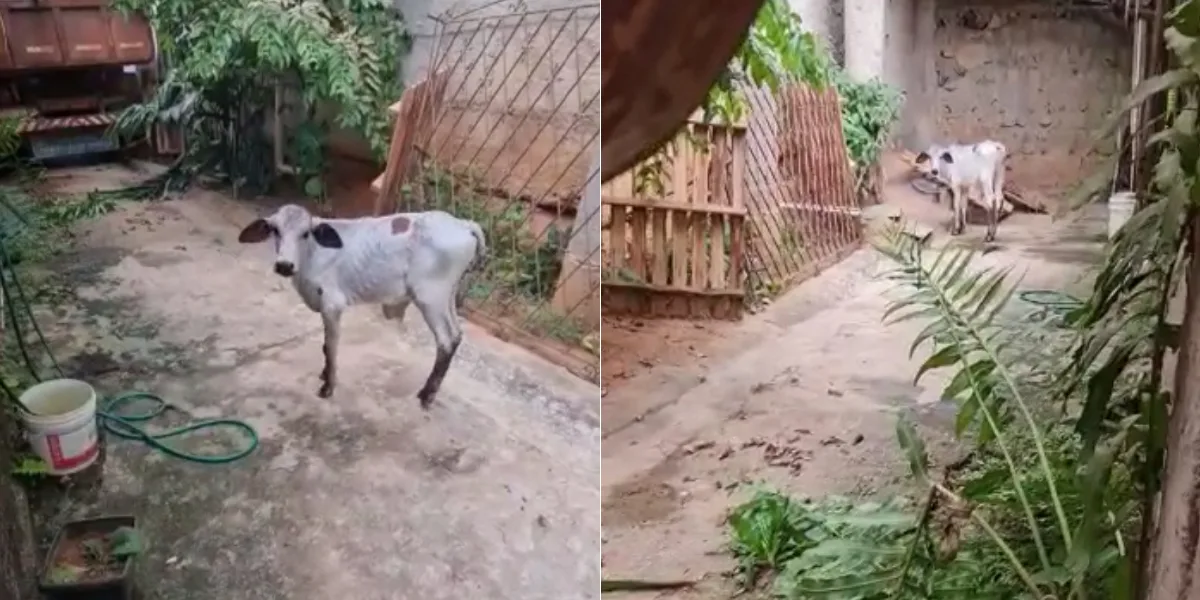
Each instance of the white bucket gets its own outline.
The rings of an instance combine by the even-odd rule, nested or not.
[[[72,379],[56,379],[42,382],[28,389],[20,396],[19,400],[29,411],[22,414],[28,440],[36,453],[46,464],[51,475],[66,475],[80,471],[93,464],[98,456],[99,450],[96,416],[96,393],[88,383]]]
[[[1137,202],[1135,194],[1131,191],[1122,191],[1114,194],[1109,198],[1108,203],[1109,218],[1108,223],[1108,236],[1110,240],[1114,238],[1118,232],[1130,219],[1136,210]]]

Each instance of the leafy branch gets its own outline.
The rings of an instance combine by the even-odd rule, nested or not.
[[[146,13],[159,36],[168,74],[153,97],[124,111],[113,128],[119,134],[139,138],[154,124],[180,125],[185,133],[185,155],[173,169],[185,180],[203,172],[236,184],[265,189],[271,181],[274,167],[265,127],[277,84],[294,90],[300,104],[300,122],[286,145],[309,193],[321,196],[324,187],[318,183],[325,167],[324,140],[334,125],[361,134],[380,157],[388,143],[386,107],[400,95],[398,60],[409,44],[400,17],[385,0],[116,0],[118,10]],[[333,121],[318,117],[318,108],[333,107]]]

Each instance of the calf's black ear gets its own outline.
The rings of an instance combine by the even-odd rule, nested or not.
[[[332,226],[327,223],[320,223],[311,230],[312,235],[317,244],[325,248],[335,249],[339,249],[343,247],[343,242],[339,234]]]
[[[953,164],[953,158],[950,152],[944,152],[940,157],[942,161],[948,164]]]
[[[271,225],[263,219],[259,218],[247,225],[239,234],[238,239],[239,243],[258,243],[266,240],[271,235]]]

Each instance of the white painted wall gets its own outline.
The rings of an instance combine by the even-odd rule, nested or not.
[[[844,65],[848,73],[856,79],[866,80],[882,77],[884,72],[884,54],[886,17],[890,8],[889,3],[883,0],[845,0],[843,24],[845,39],[853,41],[846,45]]]

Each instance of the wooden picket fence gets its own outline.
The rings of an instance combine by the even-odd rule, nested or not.
[[[744,296],[745,197],[745,127],[712,124],[693,119],[658,153],[605,184],[602,193],[603,211],[604,282],[603,307],[605,314],[633,314],[658,317],[737,319],[742,315]]]

